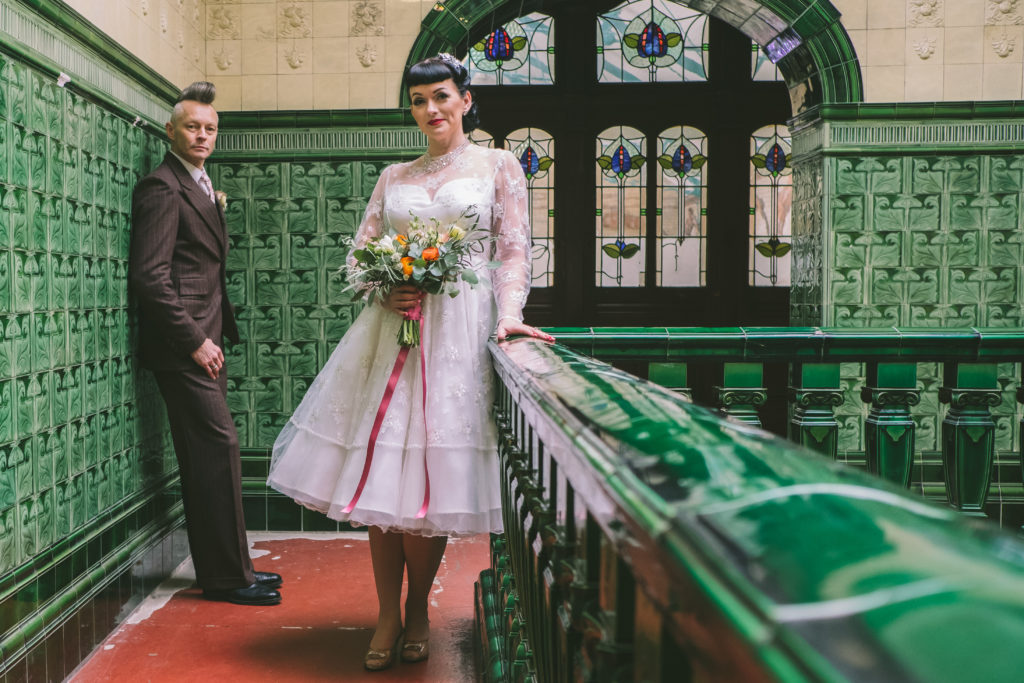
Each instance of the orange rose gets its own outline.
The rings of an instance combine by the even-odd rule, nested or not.
[[[429,247],[424,249],[422,253],[422,258],[426,261],[436,261],[439,257],[439,251],[437,247]]]
[[[408,240],[406,236],[398,233],[395,237],[395,241],[399,243],[401,246],[405,246],[408,244]]]
[[[406,257],[401,258],[402,267],[404,275],[408,277],[412,274],[413,268],[412,264],[414,260],[412,257]]]

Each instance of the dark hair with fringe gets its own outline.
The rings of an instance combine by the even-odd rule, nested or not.
[[[407,70],[405,76],[406,86],[410,88],[416,86],[436,83],[449,79],[453,80],[459,92],[463,96],[470,91],[471,82],[468,71],[462,64],[451,61],[447,61],[438,56],[424,59],[410,66]],[[477,102],[474,96],[470,108],[463,116],[463,131],[467,134],[479,127],[479,118]]]
[[[176,104],[185,101],[194,101],[209,105],[213,104],[216,94],[216,89],[213,83],[205,81],[198,81],[191,84],[182,90],[175,102]]]

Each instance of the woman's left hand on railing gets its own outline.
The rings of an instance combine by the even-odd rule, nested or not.
[[[514,335],[520,335],[533,337],[550,342],[554,342],[555,338],[539,329],[526,324],[509,317],[505,317],[499,320],[496,332],[497,341],[503,341],[508,337]]]

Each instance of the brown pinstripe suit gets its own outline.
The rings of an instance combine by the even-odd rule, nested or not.
[[[234,314],[226,293],[225,262],[228,248],[226,227],[222,210],[206,194],[176,157],[168,153],[162,163],[149,175],[142,179],[134,189],[130,262],[130,284],[139,308],[139,354],[143,365],[153,371],[166,405],[179,467],[189,541],[199,585],[204,589],[221,590],[249,586],[254,580],[248,553],[241,502],[239,444],[226,399],[226,371],[222,370],[215,381],[190,356],[208,338],[219,346],[224,336],[235,342],[239,340]]]

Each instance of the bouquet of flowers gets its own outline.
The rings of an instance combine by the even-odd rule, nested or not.
[[[446,294],[455,298],[459,290],[454,284],[460,280],[474,286],[478,281],[477,275],[471,268],[471,257],[484,252],[486,244],[491,238],[488,232],[476,229],[475,216],[466,212],[449,224],[442,225],[436,218],[425,220],[413,215],[406,234],[386,235],[371,240],[363,247],[352,252],[352,260],[341,269],[348,282],[346,289],[355,290],[354,300],[367,294],[370,304],[377,297],[385,298],[396,286],[410,284],[429,294]],[[418,304],[413,310],[406,312],[399,334],[398,341],[401,346],[417,346],[420,340],[420,308]],[[471,222],[468,228],[461,226]]]

